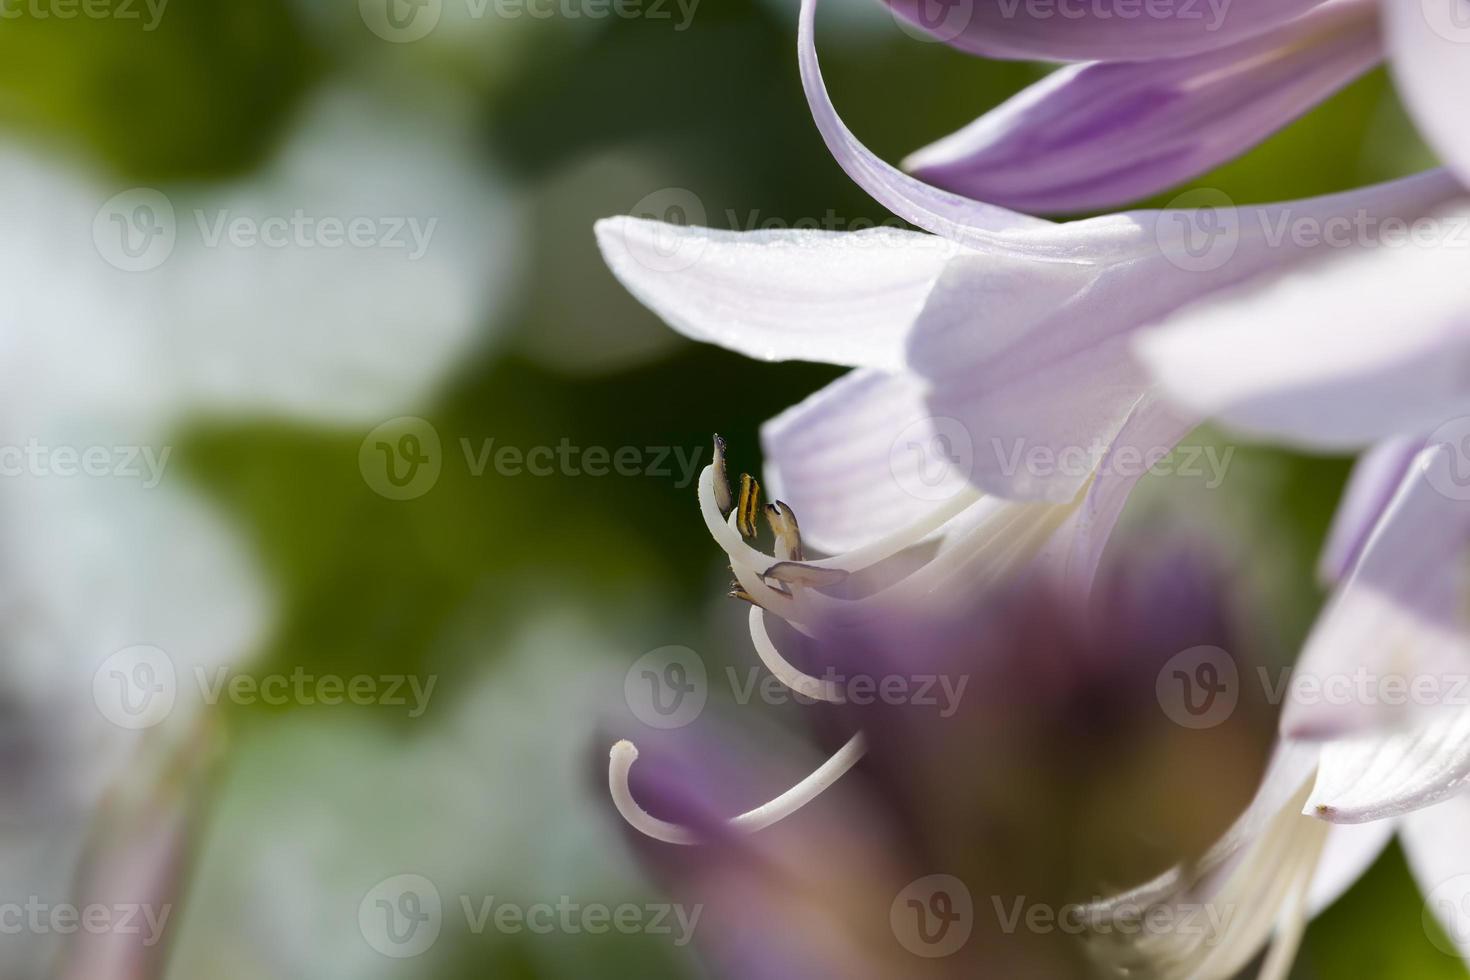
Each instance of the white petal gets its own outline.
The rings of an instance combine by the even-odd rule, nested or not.
[[[1329,535],[1318,564],[1318,580],[1334,586],[1351,571],[1358,561],[1369,537],[1398,491],[1413,459],[1424,446],[1424,439],[1416,436],[1405,436],[1385,440],[1369,449],[1355,464],[1342,498],[1335,513]]]
[[[1470,836],[1465,832],[1470,823],[1470,798],[1463,794],[1433,806],[1408,814],[1401,823],[1401,838],[1407,861],[1425,899],[1426,909],[1436,916],[1450,940],[1456,944],[1465,958],[1470,961]]]
[[[1441,711],[1459,712],[1470,706],[1470,691],[1462,681],[1470,675],[1470,626],[1465,599],[1470,593],[1470,501],[1449,496],[1445,490],[1457,490],[1454,466],[1459,448],[1441,444],[1421,451],[1371,536],[1354,571],[1322,615],[1309,638],[1291,685],[1281,727],[1288,737],[1328,738],[1373,729],[1403,728],[1428,722]]]
[[[1300,902],[1327,831],[1297,813],[1318,755],[1316,747],[1299,743],[1278,744],[1254,801],[1224,836],[1195,866],[1178,866],[1148,884],[1093,906],[1094,920],[1104,922],[1158,906],[1178,906],[1181,914],[1207,912],[1208,928],[1191,930],[1107,929],[1089,943],[1089,951],[1112,970],[1109,975],[1179,978],[1232,977],[1264,947],[1279,924],[1287,934],[1284,955],[1293,952],[1295,934],[1282,915]]]
[[[958,248],[944,240],[920,233],[884,227],[846,234],[813,230],[730,232],[625,217],[603,220],[595,226],[599,244],[610,268],[631,293],[681,333],[765,360],[797,359],[845,365],[896,369],[902,365],[906,336],[943,267]]]
[[[1108,540],[1121,515],[1131,493],[1155,458],[1149,454],[1155,450],[1173,446],[1194,427],[1194,420],[1183,416],[1151,392],[1142,397],[1131,409],[1126,422],[1112,441],[1081,504],[1056,535],[1041,558],[1050,572],[1061,577],[1067,588],[1076,590],[1074,594],[1088,594]]]
[[[1470,132],[1465,125],[1463,103],[1460,96],[1470,84],[1470,26],[1462,0],[1386,0],[1383,5],[1392,72],[1409,109],[1426,137],[1448,165],[1470,183]]]
[[[1426,222],[1434,243],[1344,249],[1341,255],[1231,292],[1185,309],[1139,340],[1138,353],[1178,402],[1244,430],[1311,446],[1356,447],[1393,435],[1431,429],[1446,418],[1470,412],[1470,375],[1460,369],[1470,351],[1470,209],[1449,209]]]
[[[762,429],[768,496],[789,503],[797,515],[803,537],[819,550],[831,554],[847,551],[918,521],[938,505],[970,491],[964,455],[957,466],[951,459],[965,449],[962,441],[948,454],[934,444],[951,426],[939,432],[926,401],[927,387],[913,375],[858,369],[768,422]]]
[[[1331,822],[1353,824],[1389,818],[1442,801],[1462,791],[1470,782],[1470,708],[1440,719],[1411,732],[1335,741],[1324,744],[1318,779],[1304,811]]]

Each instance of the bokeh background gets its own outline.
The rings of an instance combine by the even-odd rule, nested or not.
[[[742,616],[677,465],[723,433],[739,466],[758,467],[758,425],[835,376],[831,368],[759,364],[680,340],[621,290],[600,261],[590,228],[596,219],[695,198],[713,227],[889,220],[833,163],[810,122],[795,69],[795,0],[691,0],[620,18],[579,0],[537,6],[432,0],[411,27],[393,26],[375,0],[177,0],[124,17],[122,0],[67,18],[62,0],[25,0],[0,19],[0,111],[5,159],[0,354],[8,444],[169,446],[168,474],[158,483],[27,471],[6,488],[5,805],[5,896],[60,895],[94,866],[98,828],[156,785],[156,760],[208,752],[207,763],[163,763],[203,806],[170,846],[177,861],[167,977],[228,979],[701,977],[699,959],[664,936],[468,929],[457,902],[657,902],[597,784],[608,737],[637,732],[623,702],[624,673],[646,652],[687,645],[714,666],[752,664]],[[1253,605],[1265,663],[1286,664],[1321,601],[1312,568],[1349,464],[1242,445],[1218,490],[1148,480],[1130,512],[1131,541],[1180,526],[1217,549]],[[875,1],[833,0],[824,12],[820,46],[835,99],[853,129],[891,160],[953,130],[1043,74],[1043,66],[986,62],[913,39]],[[1335,191],[1411,172],[1429,163],[1384,74],[1373,73],[1237,162],[1196,181],[1244,203]],[[98,719],[92,683],[107,656],[136,643],[165,649],[186,688],[199,664],[258,679],[276,675],[434,679],[426,707],[233,700],[193,712],[183,695],[167,724],[137,732]],[[1350,895],[1312,926],[1296,977],[1464,976],[1426,937],[1421,901],[1395,848]],[[425,251],[210,243],[207,226],[221,214],[259,220],[300,211],[315,217],[435,220]],[[445,900],[444,926],[433,946],[410,958],[385,957],[363,933],[358,907],[379,883],[403,874],[427,877]],[[487,449],[636,449],[638,475],[500,473]],[[173,210],[169,254],[118,255],[104,240],[117,221],[143,235],[163,213],[154,194]],[[429,452],[438,477],[407,490],[385,482],[377,443]],[[4,976],[52,976],[50,936],[0,940]],[[801,709],[726,711],[737,723],[799,732]],[[1197,766],[1251,769],[1258,756],[1196,759]]]

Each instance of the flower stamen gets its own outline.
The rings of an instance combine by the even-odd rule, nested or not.
[[[864,736],[860,733],[855,735],[827,761],[798,783],[771,801],[730,819],[726,825],[731,831],[742,834],[752,834],[773,825],[791,815],[816,798],[856,764],[867,751]],[[686,846],[701,843],[700,835],[686,827],[654,817],[641,807],[633,797],[630,786],[630,772],[639,752],[633,742],[621,740],[611,748],[609,766],[609,790],[617,810],[628,824],[646,836],[666,843]]]

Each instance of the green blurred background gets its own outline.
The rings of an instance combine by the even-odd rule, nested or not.
[[[760,364],[677,338],[619,288],[599,260],[590,227],[669,187],[692,190],[716,227],[837,215],[846,221],[888,219],[833,163],[810,122],[795,69],[795,0],[702,0],[685,30],[673,19],[481,16],[452,0],[427,38],[399,44],[371,32],[355,0],[172,0],[152,32],[125,21],[20,17],[0,22],[0,120],[18,138],[99,168],[118,187],[226,182],[260,169],[314,90],[345,84],[401,111],[462,103],[465,134],[510,201],[515,246],[485,342],[417,413],[443,440],[443,473],[429,493],[401,502],[376,494],[358,466],[366,429],[220,419],[191,426],[178,461],[250,541],[284,610],[253,671],[435,675],[438,685],[422,717],[383,707],[230,707],[230,752],[194,869],[170,975],[180,979],[699,976],[694,958],[660,937],[473,934],[451,915],[435,947],[413,960],[388,959],[367,946],[357,926],[357,900],[378,881],[406,872],[429,876],[445,895],[494,895],[517,901],[642,901],[654,895],[627,854],[593,778],[602,713],[620,698],[624,671],[647,650],[681,643],[722,664],[749,662],[740,614],[725,599],[721,555],[703,533],[691,488],[670,477],[474,475],[462,445],[678,448],[707,460],[710,433],[722,432],[742,466],[758,466],[757,426],[836,375],[824,367]],[[875,1],[841,0],[824,13],[823,58],[835,99],[853,129],[890,160],[950,132],[1043,74],[1042,66],[985,62],[910,38]],[[1207,498],[1159,505],[1147,486],[1140,507],[1169,506],[1225,528],[1269,608],[1282,657],[1290,654],[1320,602],[1311,569],[1348,464],[1244,447],[1224,487]],[[1239,161],[1199,180],[1243,203],[1338,190],[1410,172],[1428,162],[1383,73],[1372,74]],[[1394,849],[1352,893],[1313,926],[1296,977],[1456,977],[1465,971],[1426,940],[1419,897]]]

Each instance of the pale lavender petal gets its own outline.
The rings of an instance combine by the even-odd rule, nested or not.
[[[1180,403],[1246,432],[1317,448],[1355,448],[1398,434],[1429,431],[1446,419],[1470,413],[1470,320],[1470,210],[1460,204],[1429,217],[1408,208],[1397,213],[1407,221],[1387,226],[1382,215],[1343,215],[1347,222],[1336,229],[1344,242],[1336,259],[1267,277],[1184,310],[1139,340],[1138,354]],[[1284,215],[1288,237],[1274,250],[1283,256],[1290,248],[1290,229],[1327,230],[1319,218],[1288,209]]]
[[[1449,800],[1407,815],[1401,823],[1400,835],[1409,867],[1424,897],[1426,909],[1438,918],[1445,934],[1466,959],[1470,961],[1470,930],[1466,929],[1466,914],[1470,907],[1470,836],[1465,832],[1470,823],[1470,797],[1462,794]]]
[[[946,262],[959,249],[942,238],[888,227],[850,233],[792,230],[739,233],[622,217],[598,221],[595,232],[605,261],[627,289],[681,333],[765,360],[800,359],[846,365],[895,369],[903,363],[906,334]]]
[[[1121,0],[886,0],[896,16],[931,36],[962,49],[990,57],[1050,60],[1106,60],[1158,58],[1220,47],[1269,30],[1311,8],[1322,0],[1160,0],[1150,3]]]
[[[1062,68],[957,133],[912,155],[904,165],[919,178],[965,196],[1031,212],[1083,211],[1114,206],[1145,197],[1197,175],[1241,153],[1377,63],[1383,55],[1376,0],[1348,0],[1326,4],[1268,35],[1194,56],[1130,62],[1099,62]]]
[[[829,148],[843,169],[879,203],[918,227],[982,250],[996,244],[1002,234],[1012,230],[1047,227],[1049,222],[942,191],[920,181],[880,159],[858,140],[837,114],[824,83],[816,51],[814,22],[817,0],[802,0],[798,38],[798,53],[801,78],[814,120]]]
[[[1465,791],[1470,784],[1470,710],[1462,710],[1409,732],[1328,742],[1323,746],[1317,782],[1303,812],[1335,823],[1356,824],[1399,816],[1450,798]]]
[[[926,447],[938,434],[926,402],[927,388],[913,375],[857,369],[768,422],[762,429],[768,497],[786,501],[795,510],[804,539],[817,549],[830,554],[850,550],[890,532],[909,526],[944,502],[938,493],[926,493],[927,488],[961,490],[969,473],[929,474],[923,467],[950,467],[949,454],[937,452],[927,458],[905,449],[907,441]]]
[[[1056,534],[1038,560],[1050,573],[1059,576],[1067,594],[1088,594],[1103,557],[1103,551],[1132,491],[1157,455],[1174,445],[1197,424],[1153,395],[1144,395],[1135,405],[1101,461],[1098,471],[1081,505]]]
[[[1363,876],[1387,847],[1399,825],[1393,820],[1382,820],[1360,825],[1334,825],[1328,835],[1308,897],[1308,905],[1312,918],[1329,907]]]
[[[1422,132],[1447,165],[1470,183],[1470,129],[1465,124],[1465,109],[1462,95],[1470,84],[1470,20],[1464,0],[1388,0],[1383,4],[1391,67],[1399,89]]]
[[[1458,679],[1470,677],[1470,623],[1465,596],[1470,596],[1470,497],[1456,481],[1458,448],[1440,444],[1422,451],[1365,546],[1361,560],[1319,620],[1303,651],[1283,714],[1282,729],[1290,737],[1328,738],[1378,728],[1400,727],[1422,721],[1437,710],[1465,711],[1470,692]]]
[[[1369,536],[1398,490],[1414,458],[1425,445],[1422,437],[1406,436],[1386,440],[1374,446],[1361,456],[1355,464],[1342,499],[1337,509],[1318,567],[1319,580],[1327,584],[1335,584],[1351,570],[1360,556]]]
[[[1015,499],[1071,500],[1089,473],[1031,466],[1029,453],[1090,453],[1111,440],[1150,380],[1131,353],[1137,331],[1208,295],[1298,265],[1330,249],[1274,235],[1282,223],[1380,222],[1387,216],[1422,214],[1459,189],[1452,177],[1437,173],[1339,195],[1285,204],[1215,212],[1229,241],[1227,256],[1189,250],[1200,214],[1175,211],[1126,213],[1009,235],[1012,251],[958,256],[947,265],[910,335],[908,365],[930,383],[933,415],[959,420],[976,446],[973,481],[984,490]],[[1286,366],[1261,365],[1239,333],[1256,331],[1253,324],[1221,317],[1215,358],[1190,363],[1202,371],[1227,370],[1241,361],[1240,384],[1269,370],[1290,374],[1325,359],[1321,352],[1302,353]],[[1042,260],[1026,253],[1022,246],[1040,238],[1057,251],[1072,245],[1067,260]],[[1176,400],[1186,415],[1203,416],[1210,403],[1187,397]],[[1458,373],[1470,390],[1470,374],[1450,365],[1441,370]],[[1295,310],[1296,317],[1311,317],[1315,311]],[[1401,337],[1408,329],[1379,332]]]

